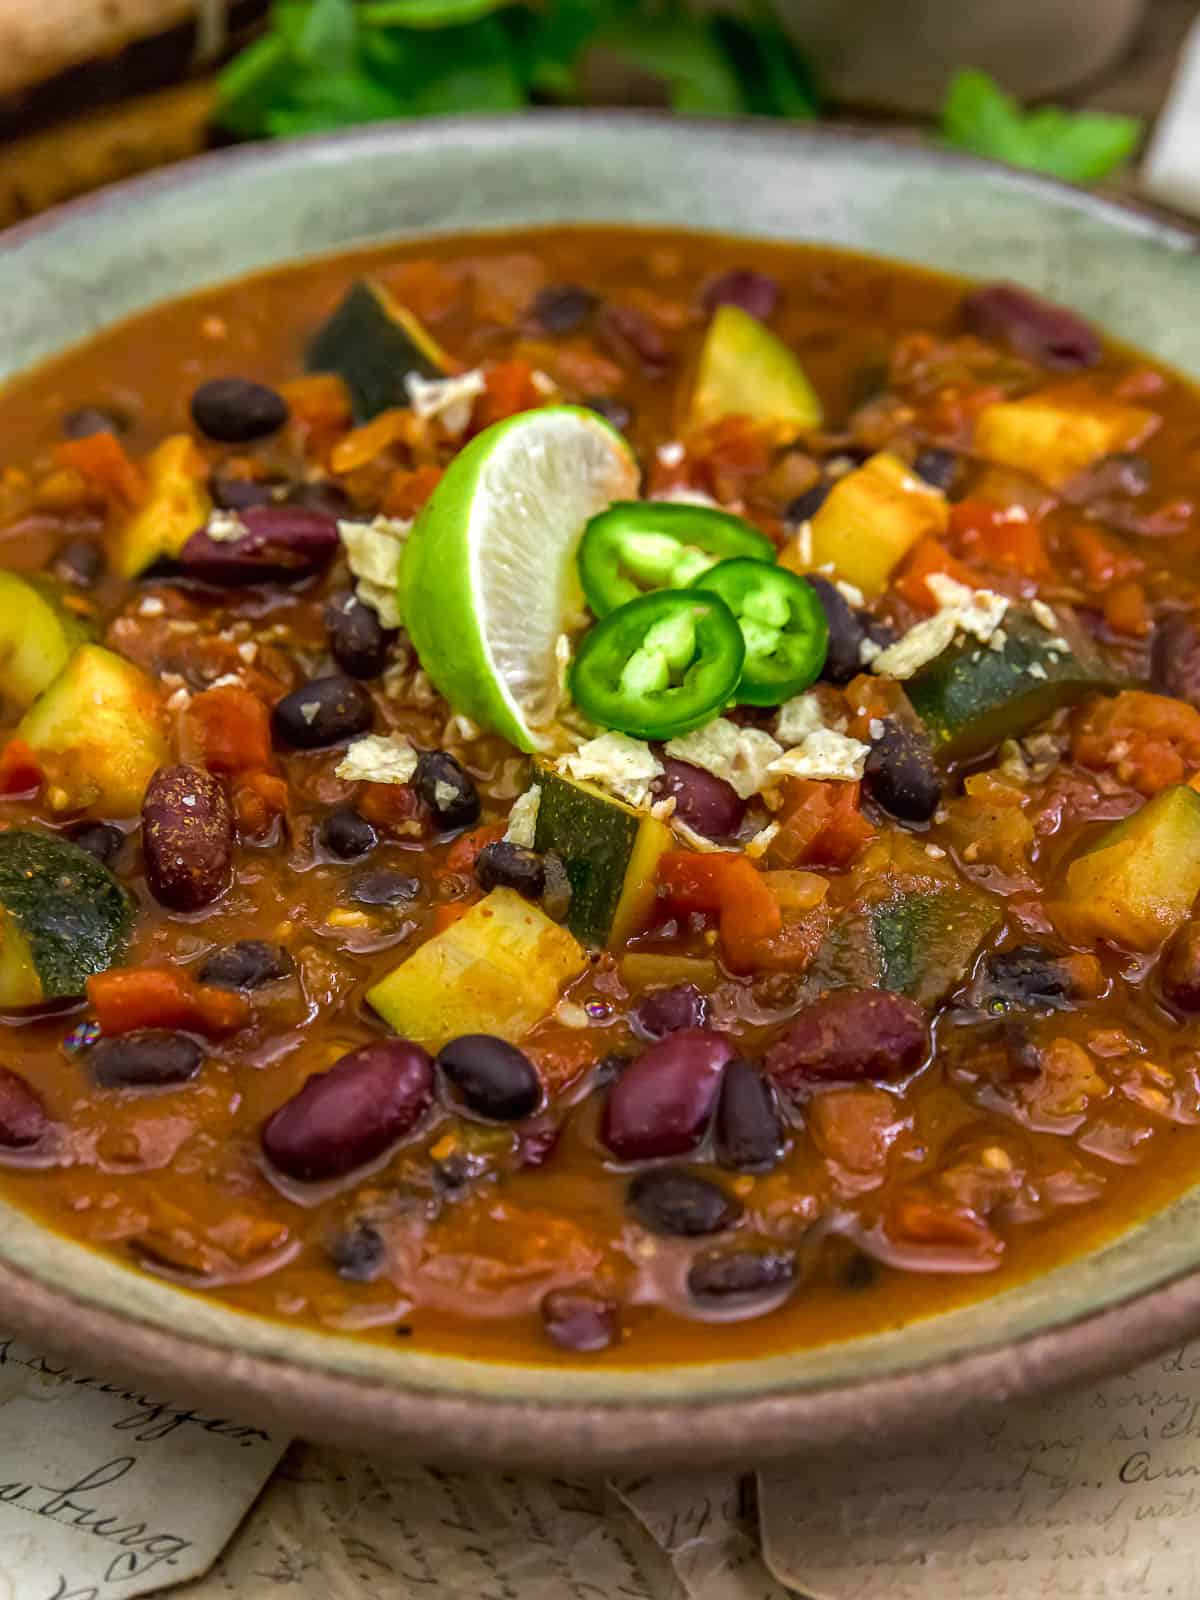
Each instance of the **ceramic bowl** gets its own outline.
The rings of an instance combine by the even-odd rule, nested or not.
[[[633,114],[544,114],[492,120],[428,121],[214,155],[102,194],[0,236],[0,371],[15,371],[148,304],[254,269],[367,240],[566,221],[664,224],[779,239],[821,241],[977,276],[1007,277],[1067,301],[1114,332],[1200,377],[1199,265],[1194,235],[1047,181],[883,140],[757,123],[733,125]],[[47,1231],[11,1207],[0,1206],[0,1323],[70,1358],[229,1415],[348,1445],[479,1465],[565,1467],[574,1471],[759,1462],[849,1440],[930,1430],[975,1409],[1127,1364],[1200,1329],[1200,1192],[1098,1251],[987,1301],[887,1333],[770,1359],[618,1371],[473,1362],[294,1329],[182,1292]]]

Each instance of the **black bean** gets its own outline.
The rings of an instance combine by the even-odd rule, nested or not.
[[[832,483],[822,480],[790,501],[784,509],[784,520],[790,527],[797,527],[812,519],[824,504],[832,489]]]
[[[1200,921],[1192,919],[1182,925],[1169,943],[1159,968],[1159,981],[1165,999],[1178,1010],[1187,1013],[1200,1012]]]
[[[481,806],[475,783],[454,756],[445,751],[438,750],[421,753],[413,779],[413,785],[419,797],[430,809],[443,829],[462,828],[474,824],[479,818]]]
[[[177,911],[195,911],[220,897],[230,881],[234,832],[233,817],[228,796],[221,782],[206,770],[184,764],[159,769],[151,779],[143,799],[141,836],[147,885],[159,903]]]
[[[600,395],[593,395],[585,398],[582,403],[586,407],[602,417],[613,427],[619,431],[624,431],[629,427],[633,419],[633,411],[630,405],[617,398]]]
[[[985,1004],[990,1003],[998,1009],[1011,1004],[1058,1008],[1079,997],[1078,977],[1069,956],[1037,946],[1022,945],[988,956],[980,986]]]
[[[855,1291],[861,1291],[871,1287],[878,1281],[879,1269],[874,1259],[861,1251],[855,1251],[841,1272],[841,1282],[845,1288]]]
[[[439,1065],[467,1108],[479,1116],[496,1121],[518,1121],[530,1115],[537,1109],[542,1097],[540,1080],[532,1062],[521,1050],[503,1039],[485,1034],[463,1035],[444,1046],[437,1059]]]
[[[694,985],[687,983],[653,990],[641,998],[629,1018],[632,1031],[646,1039],[655,1040],[684,1029],[699,1028],[704,1025],[706,1014],[706,999]]]
[[[380,1276],[386,1263],[387,1252],[385,1242],[378,1230],[368,1220],[357,1218],[333,1237],[328,1246],[329,1257],[339,1276],[349,1281],[364,1283],[373,1281]]]
[[[320,844],[333,855],[342,860],[356,859],[370,852],[376,845],[378,836],[374,827],[368,820],[351,807],[344,807],[332,812],[323,819],[319,832]]]
[[[72,842],[106,865],[114,861],[124,842],[124,834],[114,825],[92,822],[81,822],[68,829],[68,836]]]
[[[542,1300],[540,1309],[544,1328],[551,1340],[561,1348],[580,1353],[602,1350],[612,1345],[619,1334],[618,1309],[615,1302],[589,1287],[550,1290]]]
[[[375,906],[397,906],[411,903],[421,891],[421,883],[418,878],[394,870],[376,869],[359,873],[351,880],[347,890],[347,898],[357,904]]]
[[[106,569],[106,561],[103,553],[97,545],[88,540],[80,538],[68,541],[57,552],[54,564],[55,573],[63,581],[81,588],[91,588],[102,577]]]
[[[23,1077],[7,1067],[0,1066],[0,1150],[29,1149],[41,1140],[50,1125],[42,1098]]]
[[[726,1304],[733,1301],[778,1295],[794,1283],[796,1275],[796,1260],[790,1252],[761,1249],[746,1249],[735,1251],[713,1250],[700,1253],[691,1266],[687,1281],[689,1293],[698,1300]]]
[[[784,1139],[783,1126],[773,1086],[750,1062],[739,1058],[728,1063],[723,1076],[714,1122],[714,1152],[719,1163],[726,1168],[744,1172],[765,1172],[774,1167],[782,1155]]]
[[[276,503],[276,490],[280,480],[255,480],[226,476],[215,470],[208,478],[208,492],[215,506],[219,509],[231,511],[240,511],[260,506]]]
[[[832,582],[823,577],[810,575],[807,580],[816,593],[826,617],[829,630],[829,644],[821,676],[826,681],[841,687],[862,672],[861,647],[868,631],[859,615]]]
[[[147,1088],[171,1086],[189,1082],[199,1074],[204,1058],[200,1045],[186,1034],[161,1029],[145,1029],[114,1037],[100,1039],[85,1058],[97,1085],[106,1088]]]
[[[209,437],[222,442],[245,443],[277,432],[288,420],[289,412],[286,402],[278,392],[262,384],[238,377],[226,377],[208,381],[194,391],[191,401],[191,415],[198,428]]]
[[[343,488],[333,480],[317,480],[297,484],[288,491],[286,501],[290,506],[322,512],[335,518],[344,518],[352,516],[355,508],[352,500]]]
[[[118,435],[127,430],[128,420],[109,409],[87,405],[70,412],[62,419],[61,428],[64,437],[71,439],[81,439],[103,433]]]
[[[272,729],[277,740],[298,749],[320,749],[343,742],[368,731],[373,719],[373,705],[370,694],[355,680],[339,673],[313,680],[288,694],[275,704],[272,714]]]
[[[1156,692],[1184,700],[1200,708],[1200,627],[1192,615],[1176,612],[1159,623],[1155,630],[1150,654],[1150,685]]]
[[[922,450],[917,454],[913,466],[918,476],[934,487],[948,494],[956,479],[959,467],[959,459],[955,452],[941,448],[931,447]]]
[[[294,964],[286,948],[281,945],[258,940],[243,940],[210,955],[199,969],[198,978],[202,983],[232,990],[254,989],[289,976],[294,972]]]
[[[701,291],[700,302],[703,309],[711,313],[722,305],[733,305],[761,321],[768,321],[778,308],[782,290],[777,280],[753,269],[736,268],[725,272],[706,283]]]
[[[488,892],[500,886],[512,889],[534,901],[542,895],[546,881],[546,862],[544,857],[533,850],[501,839],[486,845],[477,858],[475,865],[476,878],[482,888]]]
[[[385,629],[375,609],[351,594],[327,606],[325,618],[330,651],[338,667],[355,679],[372,679],[381,675],[387,665],[389,647],[394,634]]]
[[[326,567],[340,548],[337,522],[325,512],[277,504],[252,506],[235,513],[245,530],[232,538],[214,539],[205,526],[189,536],[179,555],[179,563],[186,576],[220,586],[237,586],[270,581],[296,581],[310,576]]]
[[[1016,285],[1002,282],[983,286],[967,295],[962,303],[963,320],[968,329],[982,338],[1004,342],[1020,355],[1044,367],[1058,371],[1077,370],[1093,366],[1100,360],[1103,348],[1093,328],[1073,312],[1041,298]]]
[[[546,286],[536,296],[530,308],[530,313],[534,321],[550,334],[566,334],[576,331],[586,323],[598,303],[598,296],[577,284],[565,283]]]
[[[928,738],[921,732],[903,725],[892,719],[887,719],[880,735],[872,743],[864,768],[864,787],[872,799],[892,816],[908,822],[926,822],[934,815],[942,799],[943,781],[937,767]]]
[[[719,1185],[681,1168],[655,1167],[636,1175],[628,1187],[627,1200],[642,1225],[653,1232],[670,1236],[695,1237],[724,1231],[740,1219],[743,1209],[741,1202]]]

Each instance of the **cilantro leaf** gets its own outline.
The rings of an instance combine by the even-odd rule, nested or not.
[[[720,116],[735,115],[746,109],[737,75],[718,42],[715,31],[707,20],[678,11],[670,14],[619,21],[602,30],[596,43],[666,84],[672,108],[683,113]]]
[[[506,5],[513,4],[516,0],[370,0],[359,8],[362,23],[368,27],[397,26],[415,29],[435,29],[466,24],[484,17]]]
[[[1140,119],[1097,112],[1074,112],[1048,106],[1027,113],[986,74],[975,69],[963,69],[952,78],[943,107],[942,130],[949,144],[970,152],[1080,183],[1096,181],[1130,158],[1136,147],[1144,127]]]

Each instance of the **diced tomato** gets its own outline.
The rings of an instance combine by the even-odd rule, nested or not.
[[[406,408],[385,411],[341,437],[330,451],[329,466],[331,471],[339,475],[349,474],[374,460],[404,436],[410,424],[411,414]]]
[[[1200,711],[1183,701],[1140,691],[1125,691],[1110,700],[1100,700],[1091,705],[1076,724],[1072,742],[1072,756],[1085,767],[1112,770],[1120,781],[1150,796],[1173,784],[1181,782],[1200,764]]]
[[[403,519],[411,519],[421,511],[440,481],[443,469],[430,463],[413,469],[401,468],[392,473],[383,492],[382,509],[385,515]]]
[[[1144,562],[1130,551],[1123,550],[1098,529],[1087,524],[1079,524],[1071,529],[1069,537],[1075,556],[1083,570],[1086,582],[1093,588],[1104,589],[1114,581],[1134,576],[1144,570]]]
[[[1153,625],[1153,616],[1143,585],[1131,579],[1116,584],[1105,594],[1103,606],[1105,619],[1112,631],[1131,637],[1144,637],[1150,632]]]
[[[222,685],[197,694],[182,714],[180,736],[181,752],[186,760],[198,762],[216,773],[234,774],[268,768],[272,759],[272,746],[268,711],[263,701],[246,689],[233,685]]]
[[[956,1207],[925,1198],[917,1193],[899,1194],[888,1208],[885,1224],[887,1235],[899,1243],[940,1246],[986,1257],[1000,1256],[1004,1244],[982,1219],[965,1207]]]
[[[937,599],[925,580],[935,574],[943,574],[969,587],[979,587],[979,575],[962,563],[939,541],[930,535],[919,540],[908,557],[904,571],[892,586],[908,603],[918,608],[932,612],[938,608]]]
[[[484,375],[486,390],[476,401],[472,422],[473,431],[478,432],[497,422],[524,411],[544,405],[544,397],[533,381],[533,370],[525,361],[511,360],[496,365],[486,370]]]
[[[429,813],[411,784],[367,783],[363,787],[358,800],[358,809],[368,820],[395,836],[419,838],[428,831]]]
[[[277,818],[286,814],[289,796],[288,786],[282,777],[267,771],[255,771],[240,779],[235,785],[233,795],[233,807],[240,838],[246,839],[262,839],[269,833]]]
[[[500,822],[481,826],[460,836],[449,849],[443,861],[435,870],[440,875],[469,875],[473,870],[478,856],[485,846],[503,838],[507,828],[506,823]]]
[[[728,966],[735,971],[752,971],[756,968],[755,948],[780,933],[783,923],[781,908],[766,882],[747,858],[739,853],[725,852],[699,854],[686,851],[668,851],[659,860],[658,875],[673,906],[680,911],[718,914],[722,949]]]
[[[349,393],[342,379],[333,373],[313,373],[280,385],[280,392],[287,402],[293,419],[312,430],[323,431],[340,429],[349,425],[353,415]]]
[[[781,827],[768,849],[768,861],[772,867],[794,867],[799,865],[848,866],[875,835],[875,831],[860,809],[860,784],[852,782],[830,782],[807,779],[789,779],[784,788],[784,804],[776,819]]]
[[[1019,507],[1000,507],[981,500],[965,500],[952,506],[950,514],[949,535],[951,544],[968,562],[996,571],[1035,580],[1047,578],[1051,570],[1039,522]]]
[[[87,979],[87,996],[104,1035],[115,1035],[143,1028],[185,1029],[216,1035],[232,1032],[245,1025],[251,1017],[250,1003],[240,994],[199,983],[177,969],[152,967],[113,968]]]
[[[32,793],[39,788],[44,774],[32,750],[25,741],[14,738],[8,741],[0,755],[0,795],[14,796]]]
[[[120,441],[114,434],[102,431],[80,439],[68,440],[58,445],[55,452],[56,458],[61,465],[73,468],[105,495],[123,502],[126,507],[138,506],[146,496],[147,486],[143,472],[129,457]]]
[[[455,309],[465,298],[467,290],[465,276],[460,269],[433,258],[418,258],[386,269],[379,274],[390,294],[423,323],[436,321]]]

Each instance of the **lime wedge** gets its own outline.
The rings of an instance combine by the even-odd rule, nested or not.
[[[636,497],[640,473],[626,440],[594,413],[578,407],[554,406],[520,414],[481,433],[453,461],[415,525],[406,546],[401,577],[401,607],[408,632],[426,673],[454,709],[527,751],[546,748],[559,700],[558,640],[583,608],[574,557],[587,520],[616,500]]]

